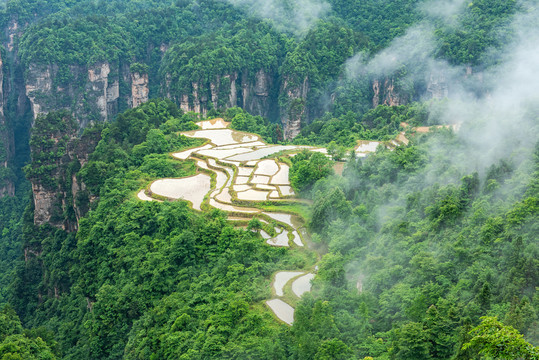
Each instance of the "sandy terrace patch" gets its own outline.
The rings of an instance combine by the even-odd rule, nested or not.
[[[280,169],[272,178],[270,183],[272,184],[276,184],[289,185],[289,166],[285,164],[281,163],[279,163]]]
[[[296,279],[292,284],[292,290],[296,296],[301,297],[304,293],[309,292],[310,292],[312,287],[311,280],[314,279],[314,274],[310,273]]]
[[[258,184],[254,187],[257,189],[269,191],[274,191],[275,189],[275,187],[270,185],[262,184]]]
[[[172,156],[176,158],[181,160],[185,160],[194,152],[201,150],[213,148],[211,144],[207,144],[200,147],[193,148],[191,149],[176,153],[173,153]]]
[[[198,122],[196,124],[204,130],[209,129],[221,129],[226,128],[228,127],[230,123],[229,122],[225,122],[224,119],[220,118],[215,118],[215,119]]]
[[[210,199],[210,205],[213,207],[220,209],[224,211],[232,212],[245,213],[256,213],[260,211],[258,209],[254,209],[238,207],[230,205],[223,204],[218,202],[213,199]]]
[[[292,279],[300,275],[304,274],[304,272],[298,271],[282,271],[277,273],[276,272],[273,285],[277,296],[281,296],[285,295],[283,290],[285,285]]]
[[[279,167],[279,171],[274,175],[273,175],[271,180],[271,184],[276,185],[290,185],[289,177],[290,167],[286,164],[282,163],[278,163]]]
[[[397,141],[404,144],[404,145],[408,145],[409,144],[409,140],[406,137],[404,132],[402,132],[398,134],[396,138]]]
[[[327,155],[328,155],[327,149],[323,148],[315,148],[313,149],[309,149],[310,151],[315,152],[321,153]]]
[[[370,153],[375,152],[377,148],[381,143],[377,141],[359,141],[359,144],[355,151],[358,156],[365,155],[366,153]]]
[[[334,163],[333,169],[336,175],[342,176],[344,170],[345,164],[346,163],[338,161]]]
[[[223,150],[219,148],[208,149],[197,151],[197,154],[203,155],[204,156],[211,157],[219,159],[224,159],[231,156],[248,152],[252,151],[250,149],[246,148],[238,147],[240,148],[226,149]]]
[[[248,177],[241,176],[237,176],[235,180],[235,184],[240,185],[247,184],[249,179]]]
[[[206,162],[201,160],[198,160],[197,162],[197,166],[203,169],[210,170]]]
[[[279,168],[277,164],[274,160],[263,160],[259,162],[257,167],[254,173],[257,175],[263,175],[272,176],[278,172]]]
[[[216,189],[221,189],[226,184],[228,179],[227,175],[223,172],[218,170],[212,169],[212,170],[216,175]]]
[[[233,165],[237,167],[241,166],[240,165],[240,162],[227,160],[221,160],[221,162],[226,164]]]
[[[292,234],[294,237],[294,239],[293,240],[296,245],[300,247],[303,247],[304,245],[302,242],[301,238],[299,234],[295,229],[292,233]]]
[[[226,186],[229,187],[232,185],[233,177],[234,177],[234,173],[233,169],[232,169],[228,167],[220,167],[225,170],[228,175],[228,180]]]
[[[269,245],[279,247],[289,247],[288,231],[284,230],[274,238],[269,239],[266,241]]]
[[[251,180],[251,183],[256,184],[268,184],[270,180],[270,178],[269,176],[259,175],[254,175]]]
[[[268,195],[269,193],[267,192],[254,190],[250,189],[252,190],[242,191],[244,192],[238,192],[237,195],[238,199],[242,200],[255,201],[260,201],[267,200]]]
[[[158,180],[151,184],[150,189],[152,193],[169,198],[176,199],[182,199],[190,201],[193,205],[194,209],[199,210],[205,195],[210,191],[210,187],[211,177],[205,174],[198,174],[194,176],[178,179],[164,179]]]
[[[252,219],[252,217],[250,216],[246,217],[236,216],[228,216],[227,219],[231,221],[248,221]]]
[[[145,190],[141,190],[137,195],[138,198],[143,201],[153,201],[154,199],[146,195]]]
[[[413,130],[419,133],[428,133],[430,131],[430,127],[414,127]]]
[[[238,170],[238,175],[241,176],[250,176],[252,173],[254,169],[255,168],[249,167],[239,167]]]
[[[283,196],[291,196],[295,195],[294,191],[293,191],[292,187],[288,186],[279,186],[280,192],[281,192]]]
[[[278,213],[264,212],[263,214],[267,215],[268,216],[273,219],[291,226],[294,227],[292,220],[292,215],[284,213]]]
[[[233,130],[227,129],[218,129],[214,130],[197,130],[189,132],[183,134],[188,137],[201,138],[205,138],[210,140],[214,144],[218,146],[226,145],[249,142],[253,142],[258,140],[258,136],[238,132]]]
[[[292,325],[294,320],[294,308],[283,301],[279,299],[273,299],[265,302],[275,314],[278,318],[289,325]]]
[[[265,143],[264,143],[260,141],[255,141],[253,142],[249,142],[233,144],[229,145],[219,146],[219,149],[224,149],[222,150],[229,149],[233,149],[241,147],[246,148],[253,149],[265,146]]]
[[[247,185],[234,185],[233,188],[234,191],[238,192],[245,191],[251,189],[251,186]]]
[[[231,204],[231,196],[228,188],[224,188],[219,194],[215,196],[215,199],[222,202],[229,204]]]
[[[277,145],[271,147],[258,149],[249,153],[241,154],[230,157],[229,160],[238,161],[249,161],[261,159],[267,156],[269,156],[282,151],[297,149],[299,147],[289,145],[285,146],[281,145]]]

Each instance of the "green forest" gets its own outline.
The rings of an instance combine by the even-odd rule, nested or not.
[[[0,2],[1,49],[0,104],[0,359],[137,359],[450,360],[539,359],[539,101],[535,87],[539,78],[539,9],[534,1],[482,0],[468,1],[420,0],[252,0],[8,0]],[[199,178],[194,191],[205,189],[200,199],[176,196],[172,189],[159,190],[157,184]],[[293,310],[288,322],[270,304],[277,299]],[[305,291],[297,292],[296,283],[311,274]],[[293,276],[278,289],[278,276],[293,271]],[[421,42],[406,43],[413,34],[420,34]],[[247,193],[266,196],[250,199]]]

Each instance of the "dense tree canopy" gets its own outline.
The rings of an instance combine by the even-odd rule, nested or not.
[[[482,164],[474,140],[443,127],[414,135],[414,127],[441,124],[445,101],[426,96],[432,63],[456,66],[449,75],[476,81],[481,91],[466,93],[467,98],[489,93],[492,79],[479,75],[501,61],[501,49],[515,37],[511,22],[526,9],[526,2],[489,0],[443,2],[456,7],[449,17],[425,7],[426,2],[414,0],[328,0],[330,6],[301,34],[244,11],[235,1],[205,0],[8,0],[1,14],[5,103],[0,115],[0,188],[14,182],[16,196],[0,199],[0,359],[388,359],[433,360],[488,358],[536,359],[539,340],[539,244],[539,148],[517,147]],[[196,121],[221,116],[235,130],[258,134],[266,143],[326,146],[330,157],[315,151],[302,151],[291,157],[279,152],[279,166],[289,165],[289,179],[300,200],[265,201],[255,205],[303,215],[307,247],[290,249],[269,247],[258,231],[276,232],[273,222],[256,218],[234,227],[224,212],[206,207],[194,212],[186,201],[140,202],[135,194],[156,179],[187,177],[202,171],[193,160],[177,161],[169,153],[203,145],[203,141],[179,133],[197,129]],[[150,98],[163,96],[126,111],[128,102],[106,106],[117,106],[104,124],[89,121],[86,129],[79,128],[78,108],[90,108],[88,70],[105,62],[111,66],[106,85],[117,81],[118,97],[131,93],[131,74],[147,75]],[[315,273],[312,291],[296,299],[294,325],[280,324],[263,303],[271,296],[271,279],[277,270],[298,268]],[[390,47],[393,40],[418,27],[432,34],[426,61],[413,65],[396,56],[397,66],[382,74],[369,68],[370,61]],[[66,93],[57,110],[33,118],[25,81],[31,68],[51,70],[51,93]],[[48,193],[55,205],[49,220],[38,226],[34,199]],[[287,142],[281,120],[298,111],[300,135]],[[381,142],[375,153],[360,159],[353,150],[361,139]],[[196,96],[209,104],[205,115],[181,110]],[[249,108],[263,114],[248,99],[270,108],[266,117],[249,113]],[[289,10],[302,1],[278,1],[267,3]],[[361,72],[352,75],[350,58],[359,54]],[[482,120],[479,116],[459,130],[468,135]],[[448,114],[459,120],[468,109]],[[525,132],[535,137],[538,128],[531,126]],[[537,119],[535,106],[527,110]]]

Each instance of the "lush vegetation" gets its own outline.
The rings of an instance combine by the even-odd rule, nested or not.
[[[101,139],[87,164],[78,173],[87,185],[90,196],[98,195],[100,200],[91,202],[92,211],[80,221],[78,233],[67,234],[48,225],[34,227],[32,218],[24,218],[24,248],[29,249],[40,246],[40,256],[30,252],[25,262],[19,265],[10,301],[29,328],[42,326],[53,333],[58,344],[52,349],[55,356],[74,359],[117,358],[147,358],[151,355],[160,358],[226,358],[248,357],[267,358],[272,354],[279,328],[260,302],[269,295],[269,276],[284,263],[300,266],[309,260],[300,254],[290,254],[282,249],[268,247],[255,233],[232,227],[226,220],[225,214],[217,211],[197,215],[182,202],[169,203],[139,202],[134,195],[136,190],[153,179],[167,176],[180,177],[193,174],[196,168],[191,161],[179,163],[164,153],[198,145],[199,141],[176,135],[178,131],[193,127],[191,114],[182,115],[170,101],[153,101],[119,116],[118,121],[105,127],[101,133]],[[36,292],[46,297],[46,301],[37,301]],[[48,114],[67,123],[69,118]]]
[[[442,131],[430,137],[420,138],[417,143],[391,151],[383,150],[363,160],[350,162],[343,176],[318,181],[312,191],[314,198],[312,225],[316,240],[328,248],[328,254],[324,255],[314,296],[303,301],[308,310],[327,304],[327,328],[321,331],[313,316],[306,318],[302,325],[314,333],[306,342],[322,344],[329,338],[319,335],[330,332],[361,358],[365,356],[382,357],[385,352],[393,359],[430,359],[471,358],[482,345],[496,347],[494,337],[506,336],[523,348],[529,349],[516,334],[516,330],[495,334],[481,327],[469,334],[471,327],[478,323],[480,316],[497,316],[536,343],[539,319],[537,309],[539,298],[535,288],[539,271],[537,259],[537,179],[539,164],[539,147],[536,152],[534,165],[503,160],[489,168],[484,176],[465,172],[458,164],[465,164],[466,152],[446,153],[446,149],[459,147],[458,140],[448,132]],[[429,174],[437,174],[436,179],[454,179],[449,182],[426,184],[422,179]],[[496,354],[485,348],[486,354]]]
[[[28,252],[25,261],[17,267],[8,299],[28,329],[6,337],[6,346],[19,352],[32,351],[65,359],[126,358],[324,358],[434,359],[469,358],[480,352],[496,357],[535,356],[537,350],[525,340],[537,341],[537,275],[537,188],[539,169],[539,148],[533,165],[504,160],[480,176],[446,164],[451,156],[444,147],[459,147],[459,141],[450,131],[442,130],[393,151],[383,149],[363,160],[351,159],[342,177],[332,176],[332,162],[320,153],[304,152],[292,157],[291,182],[302,193],[313,198],[310,228],[323,256],[312,294],[306,294],[297,307],[294,327],[278,326],[261,302],[268,298],[270,274],[284,266],[303,267],[314,261],[307,254],[269,247],[254,232],[233,228],[220,210],[196,214],[181,202],[141,202],[135,199],[135,192],[154,178],[186,176],[197,170],[193,163],[173,161],[166,153],[197,145],[198,141],[177,135],[178,130],[192,129],[196,115],[181,113],[170,101],[153,101],[121,115],[116,122],[104,127],[96,149],[78,175],[86,182],[91,211],[80,221],[77,233],[67,233],[47,225],[34,227],[30,208],[24,217],[21,237]],[[418,180],[431,173],[452,181],[427,185]],[[64,125],[70,124],[68,116],[49,114]],[[250,118],[239,109],[229,112],[228,116]],[[6,308],[5,315],[16,320],[12,311]],[[481,316],[497,317],[501,322],[488,317],[479,325]]]
[[[307,192],[310,190],[316,181],[326,177],[333,173],[333,167],[332,169],[333,162],[327,158],[324,154],[316,152],[312,152],[305,150],[295,155],[292,159],[292,165],[289,176],[291,185],[299,192],[303,192],[308,196]]]
[[[373,97],[372,80],[381,74],[364,74],[358,79],[345,77],[346,60],[361,51],[368,60],[415,24],[430,22],[434,33],[433,55],[454,64],[473,66],[481,69],[497,62],[496,50],[509,42],[513,35],[510,24],[513,15],[521,9],[515,1],[483,0],[464,5],[449,22],[426,13],[422,4],[416,0],[382,1],[330,1],[332,9],[300,38],[286,32],[280,32],[269,22],[247,16],[223,0],[179,1],[155,0],[137,1],[117,0],[104,2],[78,1],[11,0],[1,15],[5,27],[12,26],[11,20],[18,18],[18,27],[28,27],[16,44],[23,67],[53,65],[54,83],[53,95],[58,106],[76,109],[74,98],[85,96],[87,68],[107,62],[111,68],[110,78],[119,78],[121,103],[129,93],[126,69],[142,69],[148,74],[151,97],[168,96],[178,103],[186,97],[190,103],[195,95],[209,108],[217,110],[240,105],[257,110],[257,105],[248,101],[256,86],[256,77],[262,74],[268,77],[264,98],[265,115],[275,122],[288,112],[302,112],[304,125],[317,120],[325,122],[345,115],[352,110],[358,118],[368,111]],[[426,70],[417,64],[404,63],[395,73],[384,74],[394,81],[402,103],[419,99],[425,84],[420,78],[410,80],[407,75]],[[57,89],[74,86],[74,94],[67,96]],[[301,87],[305,93],[301,98],[289,97]],[[85,112],[99,112],[87,100]],[[219,95],[217,101],[207,101],[214,93]],[[127,105],[120,103],[118,110],[124,111]],[[231,87],[231,81],[238,81],[236,87]]]
[[[368,62],[414,25],[429,23],[433,33],[432,58],[480,71],[500,62],[499,50],[515,36],[510,24],[525,3],[499,0],[466,1],[450,19],[425,12],[421,0],[328,0],[332,7],[302,37],[220,0],[8,0],[0,15],[4,43],[15,48],[2,52],[6,121],[0,121],[0,166],[0,188],[9,181],[16,184],[16,197],[0,197],[0,359],[373,359],[384,360],[537,359],[539,339],[539,244],[539,148],[519,148],[488,166],[474,163],[468,142],[446,128],[410,138],[410,145],[380,147],[375,154],[358,160],[352,150],[359,140],[391,141],[403,130],[403,121],[411,127],[438,124],[441,103],[421,98],[426,87],[425,64],[399,64],[395,73],[383,75],[402,105],[373,107],[375,75],[368,71],[358,77],[347,76],[347,60],[359,51]],[[259,134],[267,143],[286,143],[280,119],[285,113],[301,113],[301,132],[291,143],[327,147],[332,160],[317,152],[304,151],[288,159],[291,185],[303,199],[300,205],[260,204],[269,209],[300,213],[307,222],[311,242],[302,250],[269,247],[255,231],[266,225],[254,218],[246,229],[234,227],[218,210],[192,211],[185,202],[142,202],[135,194],[157,178],[190,176],[200,171],[193,161],[176,161],[168,154],[204,144],[179,132],[193,130],[204,115],[178,109],[186,100],[207,102],[207,117],[223,117],[232,129]],[[277,270],[316,268],[313,290],[297,301],[294,326],[281,325],[263,303],[271,296],[270,278]],[[109,122],[79,128],[80,122],[98,119],[99,110],[93,102],[88,80],[88,70],[105,61],[111,66],[107,87],[116,82],[122,103],[110,105]],[[23,94],[31,69],[51,69],[51,95],[59,109],[33,119]],[[131,72],[148,75],[150,97],[164,96],[127,111]],[[37,226],[32,194],[55,204],[51,217]],[[342,176],[334,174],[334,160],[347,160]],[[5,145],[14,137],[15,155]],[[80,109],[93,116],[79,117]],[[488,80],[476,86],[488,88]]]
[[[224,114],[224,118],[226,121],[230,121],[230,128],[241,131],[259,134],[267,143],[275,143],[283,141],[283,133],[280,124],[271,123],[267,119],[260,116],[253,116],[238,107],[227,109]]]
[[[381,105],[362,114],[355,113],[351,111],[338,117],[332,117],[331,114],[327,114],[302,129],[301,133],[294,139],[294,143],[298,144],[317,145],[326,145],[334,142],[342,146],[349,147],[354,147],[358,140],[389,140],[394,139],[397,134],[403,130],[400,123],[404,122],[411,126],[425,125],[429,121],[435,121],[432,116],[429,117],[429,108],[426,104],[414,103],[409,105],[394,106],[390,107]]]

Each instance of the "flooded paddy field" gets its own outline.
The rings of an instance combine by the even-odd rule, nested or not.
[[[191,202],[194,209],[201,210],[201,205],[204,198],[210,189],[211,179],[209,175],[203,174],[202,173],[191,177],[176,179],[164,179],[158,180],[151,184],[150,191],[154,194],[172,199],[183,199]]]
[[[257,135],[236,131],[228,128],[229,124],[222,119],[215,119],[197,123],[202,129],[181,133],[185,136],[209,140],[205,145],[172,154],[178,161],[194,159],[200,172],[194,176],[177,179],[160,179],[152,183],[147,190],[143,189],[136,194],[141,201],[160,201],[164,198],[171,200],[188,200],[194,209],[199,211],[209,206],[232,214],[230,220],[244,222],[255,216],[260,217],[260,221],[266,225],[269,219],[275,228],[274,236],[263,230],[259,231],[261,240],[270,246],[299,249],[304,246],[300,232],[305,231],[302,220],[292,214],[267,211],[262,211],[256,204],[267,201],[282,201],[285,197],[294,201],[294,193],[289,181],[289,166],[281,161],[271,157],[305,149],[324,152],[325,149],[291,145],[266,145]],[[275,297],[265,302],[269,309],[274,312],[277,318],[289,325],[294,322],[294,307],[281,298],[286,295],[298,298],[311,289],[311,281],[314,275],[307,270],[298,269],[297,271],[280,271],[275,274],[273,286]],[[292,286],[284,287],[292,281]],[[245,228],[243,224],[237,228]],[[292,289],[291,294],[285,294]]]

